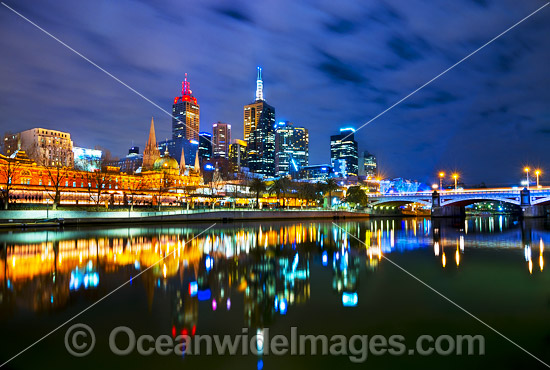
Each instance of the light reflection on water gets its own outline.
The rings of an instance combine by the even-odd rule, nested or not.
[[[319,289],[333,293],[327,299],[337,299],[340,307],[360,306],[364,299],[360,287],[360,275],[375,276],[385,257],[406,256],[421,252],[421,258],[435,261],[437,269],[453,269],[459,276],[462,268],[476,261],[475,250],[502,251],[522,251],[515,263],[533,275],[544,271],[544,245],[550,238],[547,220],[521,221],[501,215],[493,218],[471,218],[464,220],[396,219],[379,219],[337,222],[347,233],[329,222],[279,222],[217,225],[204,234],[197,236],[207,225],[120,227],[49,231],[16,231],[0,234],[2,253],[0,263],[0,319],[16,320],[22,311],[51,315],[62,313],[75,303],[73,297],[92,292],[97,294],[85,295],[89,305],[129,279],[131,285],[137,285],[147,300],[147,309],[151,311],[157,297],[166,297],[170,303],[169,317],[161,317],[163,324],[168,325],[173,336],[181,333],[194,335],[200,328],[199,318],[205,314],[205,302],[210,315],[223,311],[232,312],[239,307],[242,325],[259,330],[269,326],[298,306],[313,310],[309,305],[313,285],[324,284]],[[320,271],[328,271],[331,277],[330,281],[315,280]],[[483,264],[500,263],[493,254],[494,261],[483,260]],[[143,270],[147,271],[135,279]]]

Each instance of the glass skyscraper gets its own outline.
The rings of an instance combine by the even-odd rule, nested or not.
[[[301,127],[294,127],[293,122],[279,122],[276,127],[275,144],[275,151],[276,155],[275,159],[276,173],[279,176],[285,176],[291,174],[295,174],[303,167],[308,165],[308,156],[309,142],[308,129]]]
[[[261,68],[258,66],[258,73],[256,95],[256,100],[252,103],[244,106],[244,136],[247,142],[247,152],[246,156],[247,164],[250,172],[267,176],[275,176],[275,108],[266,103],[263,97],[263,82],[261,74]]]
[[[199,135],[199,144],[198,149],[199,159],[201,164],[205,161],[211,160],[213,151],[212,144],[212,134],[211,134],[207,132],[200,132]]]
[[[217,122],[213,124],[213,138],[212,142],[213,146],[213,158],[229,158],[229,148],[231,141],[231,125],[226,123]]]
[[[354,139],[355,130],[352,128],[344,128],[340,130],[340,134],[331,136],[330,150],[331,152],[331,164],[337,177],[341,177],[358,176],[358,147],[357,143]]]

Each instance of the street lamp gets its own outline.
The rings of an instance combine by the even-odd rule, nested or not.
[[[537,182],[537,188],[539,188],[540,187],[539,182],[539,177],[541,173],[541,171],[542,170],[539,169],[535,170],[535,171]]]
[[[457,191],[457,184],[458,174],[456,173],[455,172],[452,176],[454,180],[455,184],[455,191]]]
[[[526,173],[526,179],[527,185],[527,189],[529,189],[529,184],[530,180],[529,175],[530,168],[529,167],[525,167],[524,170]]]
[[[442,189],[442,181],[445,175],[445,173],[444,172],[440,172],[439,174],[440,184],[439,188]]]

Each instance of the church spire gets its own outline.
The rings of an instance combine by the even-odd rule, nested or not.
[[[257,82],[256,97],[256,101],[262,101],[264,100],[263,93],[263,87],[262,72],[262,68],[258,66],[257,69]]]
[[[146,146],[144,150],[143,157],[143,163],[142,165],[143,169],[147,170],[152,168],[154,163],[156,159],[160,158],[160,154],[157,145],[155,132],[154,125],[154,121],[153,117],[152,117],[149,135]]]
[[[182,146],[180,161],[180,174],[182,175],[184,174],[186,169],[186,165],[184,151],[184,147]]]

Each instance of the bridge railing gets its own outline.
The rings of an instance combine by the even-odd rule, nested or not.
[[[516,187],[517,188],[496,188],[474,189],[469,189],[447,190],[438,191],[440,195],[451,195],[474,194],[497,194],[510,193],[516,195],[520,194],[521,189]],[[428,191],[409,192],[391,193],[367,193],[367,197],[392,197],[415,196],[432,196],[433,190]],[[530,189],[531,195],[537,195],[541,194],[548,195],[550,194],[550,188],[545,189]]]

